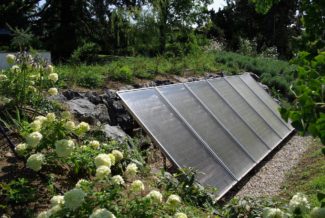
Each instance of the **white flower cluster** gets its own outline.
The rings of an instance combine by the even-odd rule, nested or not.
[[[123,153],[121,151],[117,150],[113,150],[111,153],[115,156],[115,161],[118,162],[122,160],[123,158]]]
[[[56,73],[51,73],[48,75],[48,79],[55,83],[56,82],[58,81],[58,74]]]
[[[64,204],[64,196],[60,195],[55,195],[57,196],[53,196],[50,200],[51,206],[62,205]]]
[[[138,171],[138,168],[136,164],[132,163],[131,163],[127,165],[126,170],[125,172],[126,176],[130,177],[135,176]]]
[[[58,95],[58,91],[57,88],[52,87],[52,89],[51,87],[48,91],[48,93],[52,96]]]
[[[283,211],[278,208],[267,208],[269,207],[265,208],[263,214],[263,218],[284,218],[288,216],[283,212]]]
[[[0,81],[4,81],[8,79],[6,75],[4,74],[0,74]]]
[[[107,178],[108,176],[111,172],[110,168],[104,165],[99,166],[96,170],[96,178],[101,180]]]
[[[85,133],[90,130],[90,128],[89,124],[85,122],[82,122],[80,123],[76,126],[75,130],[78,135],[81,135]]]
[[[40,170],[45,159],[45,156],[44,155],[40,153],[35,153],[37,154],[32,154],[27,160],[27,164],[26,162],[27,167],[35,171],[39,171]]]
[[[26,137],[26,141],[28,145],[29,146],[33,148],[34,148],[39,144],[43,137],[42,134],[36,131],[36,132],[31,133]]]
[[[310,208],[309,202],[308,201],[306,195],[305,195],[301,193],[297,193],[297,194],[293,196],[289,203],[289,205],[290,211],[294,212],[298,210],[303,213],[309,210]]]
[[[100,147],[100,142],[96,140],[93,140],[89,142],[89,144],[92,148],[97,149]]]
[[[117,185],[121,185],[125,184],[125,182],[123,178],[121,177],[123,176],[117,175],[113,176],[112,179],[113,183]]]
[[[82,186],[90,184],[90,182],[89,181],[84,179],[80,179],[76,184],[75,187],[78,188],[82,188]]]
[[[112,163],[111,165],[111,160],[108,154],[100,154],[96,156],[95,159],[95,163],[96,167],[98,167],[104,165],[104,166],[111,167]]]
[[[15,150],[19,156],[21,156],[25,154],[27,149],[28,149],[28,145],[25,143],[21,143],[17,145],[16,144]]]
[[[11,54],[7,54],[6,59],[8,64],[12,65],[12,63],[13,65],[16,59],[15,55]]]
[[[75,210],[81,206],[85,200],[85,198],[86,194],[82,190],[78,188],[75,188],[69,191],[64,194],[64,203],[66,207],[72,210]]]
[[[181,199],[180,196],[173,194],[169,196],[166,202],[167,204],[173,206],[177,205],[181,203]]]
[[[181,212],[177,212],[174,216],[174,218],[187,218],[187,215],[186,214]]]
[[[76,127],[74,122],[72,121],[67,121],[64,125],[65,128],[71,131],[73,131]]]
[[[60,205],[56,205],[54,206],[50,209],[46,211],[42,211],[42,212],[38,214],[37,218],[48,218],[52,216],[53,215],[54,215],[62,209],[62,206]]]
[[[143,182],[139,180],[134,180],[136,181],[133,181],[130,187],[132,191],[133,192],[137,193],[138,192],[144,191],[145,188]]]
[[[159,191],[154,190],[150,191],[147,195],[146,198],[149,198],[155,202],[159,202],[158,203],[162,202],[162,195]]]
[[[66,157],[70,155],[73,151],[75,147],[74,141],[70,140],[63,139],[58,141],[55,144],[55,148],[56,154],[60,157]]]
[[[106,209],[104,208],[99,208],[101,209],[96,209],[90,216],[89,218],[115,218],[115,215]]]

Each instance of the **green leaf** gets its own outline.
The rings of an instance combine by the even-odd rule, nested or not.
[[[317,198],[320,203],[324,198],[325,200],[325,193],[319,192],[317,194]]]

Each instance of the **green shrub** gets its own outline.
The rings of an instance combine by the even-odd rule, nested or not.
[[[88,42],[77,48],[72,54],[70,60],[72,63],[77,64],[83,63],[90,64],[97,62],[99,59],[98,53],[100,52],[100,48],[97,44],[90,42]]]
[[[125,65],[126,66],[118,67],[114,68],[111,75],[111,78],[115,80],[118,80],[127,82],[131,82],[133,80],[133,76],[134,76],[132,71],[131,71],[130,67]]]

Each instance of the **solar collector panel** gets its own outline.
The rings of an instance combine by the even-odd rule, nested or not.
[[[278,110],[279,108],[279,106],[271,96],[254,80],[248,73],[239,76],[239,78],[255,93],[260,99],[262,101],[274,112],[274,114],[278,116],[282,122],[288,129],[289,130],[293,130],[293,129],[288,122],[287,124],[282,118]]]
[[[208,85],[208,82],[204,81],[199,81],[188,85],[192,90],[204,103],[208,107],[212,113],[216,115],[223,124],[237,139],[246,149],[254,158],[254,160],[259,160],[261,156],[265,154],[269,149],[269,148],[250,127],[226,102],[212,87]]]
[[[265,103],[260,100],[239,77],[229,77],[224,79],[226,80],[234,89],[238,91],[238,92],[251,106],[251,107],[255,109],[257,113],[259,113],[274,130],[282,139],[286,134],[286,133],[289,129],[284,125],[283,124],[281,120],[274,114],[270,108],[265,105]]]
[[[217,186],[223,191],[233,185],[236,180],[220,164],[216,159],[212,157],[208,151],[204,148],[196,137],[187,129],[185,125],[170,109],[168,105],[166,105],[157,92],[153,89],[140,90],[140,91],[120,93],[119,94],[128,107],[149,132],[161,146],[174,163],[181,167],[194,167],[202,173],[197,174],[199,180],[206,184]]]
[[[292,127],[281,120],[276,110],[277,106],[270,96],[263,90],[263,94],[257,93],[261,87],[249,76],[244,75],[234,79],[230,77],[180,84],[118,92],[125,105],[136,119],[153,138],[172,161],[179,167],[193,167],[199,171],[197,178],[201,184],[219,187],[219,198],[236,183],[277,145],[292,131]],[[266,114],[267,118],[262,115]]]
[[[229,168],[238,180],[251,168],[254,162],[245,152],[225,131],[222,127],[205,109],[191,94],[182,83],[181,85],[177,85],[166,87],[162,87],[158,88],[161,92],[179,112],[189,124],[201,137],[210,147],[213,151]]]
[[[226,82],[223,77],[222,79],[209,80],[209,84],[214,88],[226,99],[233,109],[237,111],[237,112],[242,118],[247,123],[254,129],[257,134],[261,136],[261,137],[266,143],[269,147],[273,148],[276,142],[282,139],[269,125],[260,115],[256,113],[256,112],[246,101],[243,97],[239,95],[237,91],[231,87],[231,85]]]

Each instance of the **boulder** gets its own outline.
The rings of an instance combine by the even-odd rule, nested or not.
[[[80,99],[73,99],[66,102],[72,114],[74,114],[76,118],[77,118],[81,121],[89,122],[91,124],[96,124],[96,118],[94,113],[96,108],[96,105],[95,105],[88,100],[86,99],[78,98]]]
[[[104,133],[107,138],[119,141],[119,142],[123,142],[127,137],[127,134],[118,126],[110,126],[109,124],[105,124],[101,129],[103,133]]]

